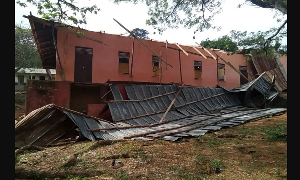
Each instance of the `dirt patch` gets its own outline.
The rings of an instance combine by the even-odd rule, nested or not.
[[[287,125],[287,113],[279,116],[275,116],[251,122],[241,125],[206,134],[200,137],[188,138],[184,138],[178,142],[172,142],[161,140],[146,141],[134,140],[128,140],[111,143],[111,142],[96,144],[98,142],[84,141],[69,145],[49,147],[41,151],[29,151],[16,156],[15,167],[15,171],[16,179],[24,178],[39,179],[46,179],[93,180],[108,179],[125,180],[146,179],[150,180],[165,179],[175,180],[184,179],[196,180],[201,179],[218,180],[228,180],[237,179],[241,180],[258,179],[287,179],[287,139],[280,136],[287,137],[287,133],[285,128]],[[74,158],[74,154],[76,161],[69,166],[63,166]],[[122,166],[111,166],[116,162],[121,162]]]

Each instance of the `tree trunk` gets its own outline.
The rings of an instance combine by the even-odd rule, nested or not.
[[[46,69],[46,72],[48,76],[49,80],[52,80],[52,78],[51,74],[50,69]]]

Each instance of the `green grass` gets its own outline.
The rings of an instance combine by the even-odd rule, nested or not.
[[[170,166],[169,167],[170,171],[173,171],[177,177],[181,178],[179,179],[190,180],[199,180],[206,179],[205,174],[205,172],[203,171],[192,172],[188,172],[186,167],[176,167],[172,165]]]
[[[202,155],[200,154],[196,154],[196,164],[200,164],[204,163],[204,159]]]
[[[143,151],[143,148],[139,146],[137,146],[132,143],[127,143],[129,144],[125,144],[120,151],[122,152],[120,153],[129,153],[133,152],[138,153]]]
[[[276,175],[279,176],[281,175],[281,171],[279,169],[276,171]]]
[[[15,164],[19,162],[20,160],[20,156],[19,155],[15,155]]]
[[[277,141],[286,141],[287,137],[286,139],[287,131],[287,126],[285,125],[280,124],[275,127],[271,129],[263,129],[262,131],[267,135],[267,139]]]
[[[241,129],[240,132],[244,134],[253,134],[256,132],[252,129]]]
[[[208,140],[207,143],[207,147],[212,147],[219,146],[222,142],[223,144],[223,140],[215,138]]]
[[[210,162],[210,166],[214,169],[218,168],[222,168],[225,167],[225,166],[222,161],[213,160],[211,161]]]
[[[123,170],[119,170],[121,171],[115,175],[116,180],[128,180],[128,176]]]
[[[79,178],[76,179],[79,180],[88,180],[88,178],[86,177],[82,177],[84,178],[79,177]]]
[[[264,168],[263,171],[263,172],[268,173],[269,171],[269,169],[268,168]]]

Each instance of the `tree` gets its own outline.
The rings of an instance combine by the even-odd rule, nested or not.
[[[70,22],[76,25],[82,24],[86,24],[86,14],[88,13],[92,13],[97,14],[97,12],[101,10],[96,5],[80,7],[75,4],[77,3],[73,1],[75,0],[57,0],[53,1],[49,0],[17,0],[17,4],[18,4],[23,7],[27,7],[27,4],[31,4],[37,7],[38,11],[38,15],[40,15],[45,19],[52,19],[57,21],[61,23],[69,24]],[[77,15],[80,14],[79,16]]]
[[[149,8],[148,13],[150,17],[146,22],[146,24],[151,25],[161,34],[168,28],[177,28],[179,24],[187,28],[195,28],[194,34],[198,31],[202,31],[206,29],[215,28],[219,29],[221,27],[217,27],[212,24],[212,21],[215,15],[221,12],[222,8],[221,7],[223,0],[189,0],[191,1],[183,0],[171,0],[167,1],[163,0],[114,0],[115,3],[126,2],[138,3],[139,2],[145,2]],[[245,0],[246,1],[238,6],[240,7],[244,4],[248,4],[256,6],[261,8],[265,8],[272,9],[276,11],[278,16],[281,15],[283,16],[277,20],[280,21],[284,21],[280,27],[274,28],[264,34],[263,43],[263,49],[267,48],[275,41],[278,35],[287,35],[287,31],[281,32],[285,29],[287,22],[286,16],[287,14],[287,0]]]
[[[270,41],[268,41],[269,37],[269,34],[273,34],[276,29],[272,29],[264,32],[260,31],[255,33],[253,32],[247,33],[247,31],[242,32],[238,31],[231,31],[231,39],[235,42],[237,43],[238,47],[244,51],[244,52],[252,55],[253,56],[257,56],[274,57],[276,53],[285,54],[287,54],[287,46],[281,46],[280,40],[284,36],[280,35],[279,35]]]
[[[26,67],[26,68],[33,67],[37,68],[41,67],[41,60],[32,34],[31,29],[23,27],[21,24],[15,24],[15,67],[18,67],[15,70],[16,73],[19,69]]]
[[[271,43],[270,42],[266,48],[265,43],[268,36],[268,34],[272,33],[274,30],[263,32],[260,31],[255,33],[253,32],[247,33],[247,31],[242,32],[240,31],[236,31],[232,30],[230,33],[230,36],[226,35],[221,37],[216,40],[214,40],[206,39],[205,41],[201,41],[200,45],[201,45],[206,48],[211,48],[220,49],[225,51],[229,51],[233,53],[237,51],[239,49],[241,49],[244,54],[251,54],[251,56],[257,57],[262,56],[271,58],[276,56],[276,53],[283,54],[287,54],[287,46],[281,46],[280,40],[281,36],[277,36]]]
[[[184,25],[184,27],[190,28],[195,27],[195,31],[201,31],[205,29],[214,28],[218,28],[212,25],[212,21],[215,15],[221,12],[222,8],[221,7],[223,0],[193,0],[189,1],[181,0],[172,0],[168,1],[162,0],[114,0],[115,3],[126,2],[138,3],[139,2],[145,2],[149,8],[148,13],[151,17],[146,22],[146,24],[151,25],[158,29],[159,32],[163,32],[167,28],[176,28],[179,24]],[[263,8],[268,8],[277,10],[283,14],[287,14],[287,0],[245,0],[245,4],[249,4],[257,6]],[[239,7],[243,6],[241,4]],[[283,23],[286,24],[287,22]]]
[[[148,34],[150,33],[148,31],[143,29],[137,28],[136,28],[132,30],[132,33],[139,38],[144,39],[149,39]],[[132,37],[131,33],[129,36]]]
[[[236,42],[232,42],[234,41],[228,36],[226,35],[221,37],[216,40],[212,40],[206,39],[205,41],[201,41],[200,45],[201,45],[206,48],[210,48],[219,49],[226,51],[234,52],[239,49]]]
[[[179,24],[187,28],[194,28],[194,34],[198,31],[202,31],[206,29],[215,28],[219,29],[220,27],[213,26],[212,21],[215,15],[221,12],[222,8],[221,7],[223,0],[167,0],[169,1],[161,0],[112,0],[116,3],[123,2],[133,2],[131,3],[145,2],[149,8],[148,13],[150,15],[150,19],[146,20],[146,24],[151,25],[161,34],[168,28],[177,28]],[[74,0],[22,0],[18,0],[17,3],[25,8],[29,3],[37,7],[39,15],[46,19],[52,19],[57,20],[60,22],[65,21],[66,23],[70,21],[75,25],[82,24],[86,24],[86,13],[96,13],[101,10],[96,5],[84,7],[77,6]],[[243,4],[239,5],[240,8],[244,4],[248,4],[263,8],[274,9],[278,14],[283,16],[277,20],[283,22],[281,26],[272,29],[265,34],[262,48],[265,50],[273,44],[279,35],[287,35],[286,27],[287,23],[286,14],[287,16],[287,0],[245,0]],[[80,13],[80,16],[76,15]]]

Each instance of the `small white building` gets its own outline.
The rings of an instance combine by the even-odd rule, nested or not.
[[[30,68],[22,68],[16,72],[15,75],[15,90],[25,90],[25,86],[28,79],[37,80],[49,80],[49,78],[47,74],[46,69]],[[52,75],[52,80],[55,80],[56,70],[54,69],[50,69],[51,77]]]

